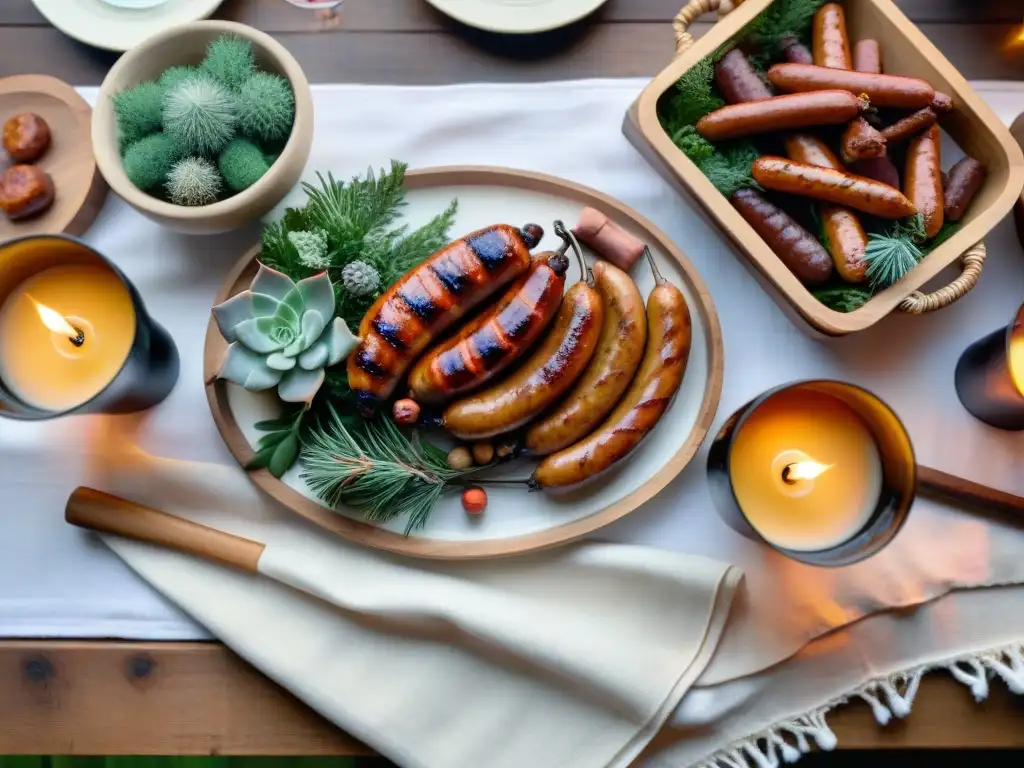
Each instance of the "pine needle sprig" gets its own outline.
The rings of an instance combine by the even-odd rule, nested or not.
[[[409,439],[387,418],[367,423],[359,431],[350,431],[332,406],[323,426],[313,431],[304,445],[301,459],[304,467],[301,476],[318,497],[331,507],[348,506],[360,511],[368,521],[379,523],[407,516],[406,535],[424,526],[438,500],[454,480],[479,469],[455,470],[448,466],[444,453],[431,444]]]
[[[720,108],[725,104],[714,89],[715,73],[713,57],[708,56],[699,61],[679,78],[673,91],[662,100],[660,117],[663,127],[669,135],[674,135],[682,128],[693,125],[706,114]]]
[[[924,256],[920,244],[925,239],[922,214],[917,214],[902,222],[895,222],[885,233],[870,233],[864,259],[867,265],[865,274],[874,290],[887,287],[899,281],[916,266]]]
[[[827,0],[775,0],[765,11],[759,14],[738,36],[756,50],[748,57],[755,69],[764,70],[770,64],[783,58],[783,47],[788,38],[795,38],[804,42],[809,42],[811,23],[815,14]]]

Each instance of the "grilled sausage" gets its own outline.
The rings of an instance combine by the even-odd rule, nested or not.
[[[842,124],[853,119],[868,106],[866,101],[846,90],[829,90],[810,93],[778,96],[763,100],[725,106],[702,117],[696,124],[696,131],[708,141],[718,141],[761,133],[814,126]]]
[[[828,3],[820,8],[814,16],[812,29],[813,55],[813,63],[819,66],[847,70],[852,68],[852,60],[843,7],[836,3]]]
[[[947,182],[944,186],[944,197],[945,203],[944,214],[946,219],[952,221],[959,221],[984,180],[987,168],[979,161],[970,157],[964,157],[953,166],[949,172]]]
[[[788,62],[794,63],[813,64],[814,62],[812,52],[794,36],[787,36],[782,43],[783,55]]]
[[[830,277],[832,270],[831,258],[818,239],[798,223],[787,213],[752,189],[743,188],[730,195],[730,202],[787,267],[791,270],[802,283],[809,286],[819,285]]]
[[[865,278],[866,264],[864,260],[868,239],[865,231],[856,214],[844,207],[833,205],[821,205],[820,210],[821,221],[834,267],[843,279],[853,283],[862,282]],[[805,134],[797,134],[788,138],[786,143],[787,155],[794,161],[842,171],[842,165],[824,142],[816,137]]]
[[[496,376],[524,354],[554,317],[562,298],[568,262],[564,252],[545,252],[534,256],[530,270],[512,285],[494,306],[473,319],[456,334],[427,351],[411,370],[409,381],[412,397],[420,403],[435,404],[470,391]]]
[[[628,387],[643,357],[647,332],[643,299],[632,279],[623,271],[606,261],[598,261],[593,268],[597,290],[601,297],[605,315],[596,353],[582,376],[568,395],[555,409],[529,428],[523,442],[531,455],[543,456],[565,448],[589,434],[612,410]]]
[[[565,393],[581,375],[596,351],[604,314],[599,293],[588,283],[580,280],[567,291],[552,329],[543,342],[521,366],[506,378],[474,394],[452,403],[443,413],[442,424],[455,437],[466,440],[485,439],[514,430],[528,423]]]
[[[894,144],[910,138],[920,133],[937,122],[938,115],[934,109],[929,106],[915,112],[882,129],[880,133],[887,143]]]
[[[823,140],[811,134],[805,133],[795,133],[787,137],[785,145],[787,155],[791,160],[800,163],[842,170],[842,166],[838,158]]]
[[[772,65],[767,74],[769,82],[781,91],[796,93],[820,91],[844,90],[856,94],[862,94],[868,98],[872,106],[912,109],[917,109],[930,105],[935,97],[934,88],[926,81],[916,78],[842,70],[812,65],[783,63]]]
[[[733,48],[715,64],[715,77],[718,87],[727,103],[733,104],[767,99],[772,97],[772,93],[741,50]]]
[[[848,164],[863,159],[884,156],[887,151],[887,143],[882,134],[862,118],[855,118],[847,127],[842,134],[841,143],[841,152],[843,161]]]
[[[752,173],[755,180],[765,188],[812,198],[841,205],[886,219],[899,219],[915,214],[918,210],[909,199],[897,189],[864,177],[855,176],[841,171],[797,163],[781,157],[763,156],[753,163]]]
[[[930,106],[937,112],[944,113],[952,111],[954,106],[952,98],[948,95],[942,92],[936,91],[935,96]]]
[[[496,225],[479,230],[449,244],[410,271],[378,298],[365,315],[359,329],[360,343],[347,359],[348,384],[356,394],[357,408],[365,418],[372,417],[380,403],[390,396],[413,360],[436,338],[467,312],[527,270],[531,262],[530,251],[543,237],[543,228],[530,223],[520,230],[508,225]]]
[[[854,45],[852,54],[854,71],[877,74],[882,74],[882,59],[880,46],[877,40],[871,39],[861,39]]]
[[[657,283],[647,300],[647,341],[642,363],[627,392],[611,414],[595,431],[579,442],[542,460],[531,477],[531,487],[543,489],[564,489],[579,485],[597,477],[634,451],[662,418],[681,386],[688,361],[692,337],[691,319],[685,298],[678,288],[662,279],[651,259]]]
[[[941,182],[941,174],[940,137],[937,125],[933,125],[920,135],[912,140],[908,148],[905,162],[904,185],[904,193],[924,218],[924,231],[928,238],[934,237],[942,227],[944,218],[944,195]]]
[[[853,174],[874,180],[886,185],[896,188],[900,188],[900,179],[899,172],[892,160],[888,155],[885,156],[860,160],[850,165],[849,170]]]

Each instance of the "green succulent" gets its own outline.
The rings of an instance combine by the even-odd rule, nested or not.
[[[176,142],[164,133],[156,133],[141,138],[126,149],[122,163],[124,171],[132,183],[142,191],[149,191],[165,181],[172,167],[181,155],[180,148]]]
[[[164,71],[158,80],[158,84],[168,92],[200,71],[196,67],[184,65],[182,66],[173,66]]]
[[[208,44],[206,55],[200,66],[207,73],[221,83],[234,91],[239,90],[242,85],[254,72],[254,56],[251,43],[235,35],[223,35]]]
[[[245,139],[235,138],[229,142],[219,156],[218,163],[220,173],[228,187],[236,192],[241,192],[256,183],[269,169],[260,148]]]
[[[331,262],[327,232],[321,229],[311,231],[293,231],[288,233],[287,239],[295,247],[300,263],[309,268],[320,270],[330,268]]]
[[[186,79],[167,93],[163,106],[163,127],[165,132],[178,142],[186,153],[192,155],[216,155],[227,145],[234,135],[237,120],[234,97],[226,87],[203,73],[197,73]]]
[[[344,267],[341,274],[344,287],[351,294],[356,297],[369,296],[375,294],[380,286],[380,274],[372,265],[360,260],[350,262]]]
[[[222,182],[217,170],[211,162],[203,158],[189,157],[180,160],[174,164],[167,175],[166,188],[169,197],[175,204],[187,206],[202,206],[215,202],[221,190]]]
[[[213,314],[222,335],[229,342],[228,351],[217,377],[240,385],[251,391],[261,391],[276,387],[279,398],[286,402],[309,403],[318,392],[325,379],[325,368],[340,363],[359,343],[342,319],[334,317],[335,301],[333,286],[326,272],[296,282],[282,273],[261,265],[249,289],[213,308]]]
[[[278,75],[262,72],[258,72],[245,81],[238,92],[237,105],[240,131],[245,135],[253,139],[263,142],[279,141],[287,138],[291,132],[295,114],[295,101],[293,92],[288,82]]]
[[[166,92],[162,86],[154,82],[147,81],[113,95],[112,99],[118,130],[120,145],[124,148],[161,129],[163,103]]]

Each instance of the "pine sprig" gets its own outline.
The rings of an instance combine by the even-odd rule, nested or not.
[[[895,222],[885,233],[870,233],[863,258],[867,265],[865,274],[874,290],[889,286],[899,281],[917,265],[924,256],[920,246],[925,238],[922,214],[917,214],[901,222]]]
[[[765,11],[760,14],[741,32],[739,37],[750,46],[756,49],[748,58],[756,69],[765,69],[770,64],[783,58],[783,45],[788,38],[795,38],[805,43],[809,41],[811,23],[815,14],[827,0],[775,0]]]
[[[453,481],[479,469],[455,470],[448,466],[444,453],[437,448],[416,438],[410,440],[387,418],[368,423],[359,431],[350,431],[332,406],[324,424],[312,432],[302,452],[303,471],[301,476],[318,497],[331,507],[345,505],[360,511],[368,521],[380,523],[407,516],[406,535],[424,526],[437,502]]]

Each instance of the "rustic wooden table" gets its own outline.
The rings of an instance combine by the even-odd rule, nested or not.
[[[0,640],[0,754],[157,754],[330,755],[367,753],[366,748],[315,714],[218,644]],[[460,28],[430,9],[423,0],[347,0],[338,15],[296,9],[281,0],[226,0],[216,16],[249,24],[274,34],[293,52],[313,82],[439,84],[463,81],[516,81],[653,75],[666,65],[672,45],[670,21],[682,0],[611,0],[596,17],[566,29],[536,37],[508,39]],[[864,749],[900,747],[939,748],[1024,747],[1024,704],[996,683],[990,700],[975,705],[967,689],[941,674],[926,678],[909,720],[879,729],[865,704],[855,702],[829,718],[843,747]],[[1024,79],[1024,54],[1013,61],[999,54],[1001,43],[1024,16],[1020,0],[896,0],[968,79]],[[0,0],[0,75],[43,72],[79,85],[98,85],[116,56],[81,46],[47,25],[29,0]]]

